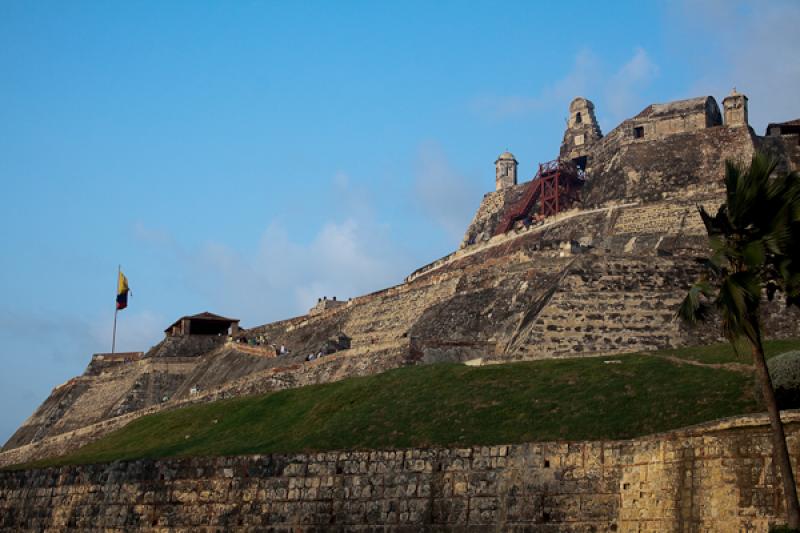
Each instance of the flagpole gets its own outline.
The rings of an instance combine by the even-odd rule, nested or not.
[[[117,320],[118,308],[116,300],[116,296],[119,290],[119,279],[121,272],[121,265],[118,265],[118,272],[117,283],[115,291],[115,306],[114,321],[112,339],[112,347],[111,354],[115,353],[115,346],[116,328]]]

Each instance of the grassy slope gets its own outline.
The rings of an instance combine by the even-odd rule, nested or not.
[[[728,343],[661,351],[657,354],[672,356],[707,364],[728,363],[733,362],[747,364],[751,363],[751,356],[748,345],[744,345],[739,348],[739,356],[734,350]],[[771,340],[764,343],[765,354],[768,359],[785,352],[792,350],[800,350],[800,340],[793,339],[785,340]]]
[[[637,354],[604,358],[553,360],[478,367],[449,364],[404,368],[373,376],[190,407],[144,417],[67,457],[35,463],[39,465],[96,462],[147,457],[219,455],[340,449],[386,448],[437,445],[464,445],[556,440],[617,439],[663,431],[723,417],[759,410],[751,376],[742,373],[671,362],[658,356]],[[660,352],[667,355],[708,362],[737,361],[727,345]],[[770,354],[800,347],[800,341],[774,341],[767,346]],[[621,364],[605,364],[608,359],[620,360]]]

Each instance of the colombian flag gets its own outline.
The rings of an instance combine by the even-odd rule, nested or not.
[[[128,281],[124,274],[120,271],[118,276],[118,289],[116,299],[116,309],[119,310],[125,309],[127,306],[127,302],[129,290]]]

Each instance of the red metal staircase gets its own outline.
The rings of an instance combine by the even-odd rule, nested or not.
[[[534,178],[528,183],[527,188],[520,199],[507,210],[496,229],[495,236],[508,232],[517,221],[552,216],[565,209],[569,209],[580,197],[580,191],[584,182],[583,172],[571,161],[557,159],[539,165],[539,170]],[[538,202],[538,213],[533,212]]]

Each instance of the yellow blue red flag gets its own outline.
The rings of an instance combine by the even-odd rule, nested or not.
[[[127,308],[127,303],[129,290],[128,281],[125,275],[120,271],[118,279],[118,289],[116,299],[116,306],[117,310],[121,310]]]

